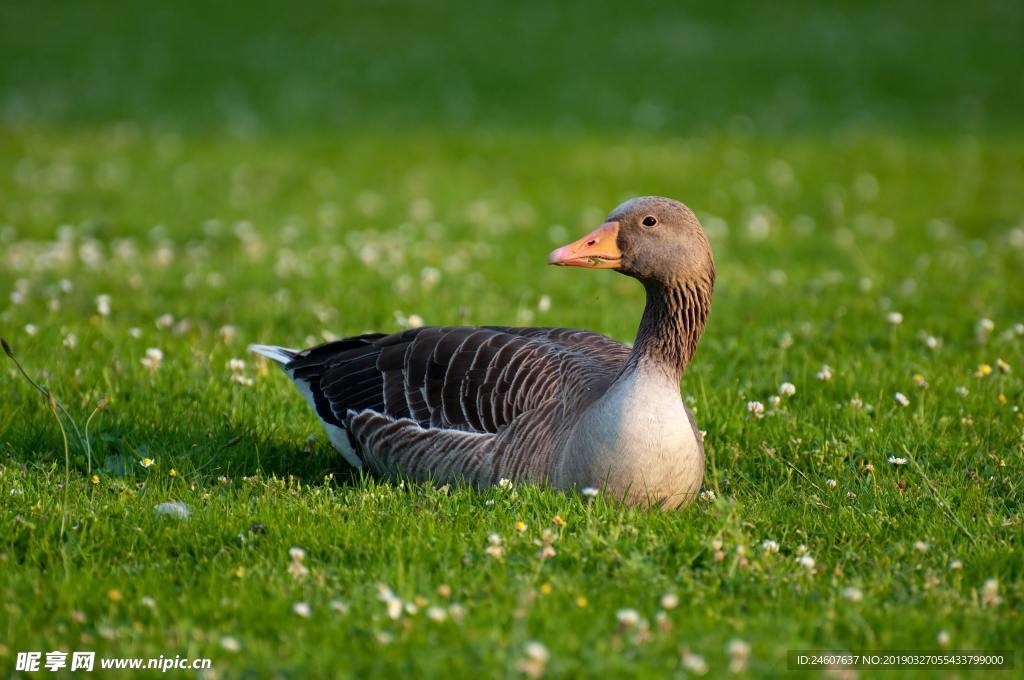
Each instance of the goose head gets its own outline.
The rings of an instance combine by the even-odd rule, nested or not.
[[[708,240],[695,214],[683,203],[663,197],[650,196],[628,200],[611,211],[603,224],[581,238],[550,253],[548,264],[614,270],[637,279],[648,285],[674,286],[692,281],[713,281],[714,265]]]

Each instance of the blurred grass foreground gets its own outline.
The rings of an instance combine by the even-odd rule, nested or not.
[[[30,374],[50,386],[80,425],[92,414],[90,447],[65,444],[45,401],[0,356],[0,677],[13,672],[20,651],[91,650],[107,656],[212,658],[204,677],[435,676],[781,676],[790,649],[1008,649],[1024,640],[1022,492],[1024,417],[1024,6],[1019,2],[518,2],[175,2],[0,2],[0,330]],[[635,194],[668,194],[693,206],[712,239],[719,275],[709,328],[681,388],[707,438],[708,467],[701,501],[682,514],[649,513],[529,486],[486,491],[381,482],[350,476],[285,376],[244,353],[250,341],[300,346],[370,330],[392,331],[418,324],[532,324],[591,328],[630,342],[639,317],[643,291],[625,276],[545,268],[546,252],[591,228],[622,199]]]

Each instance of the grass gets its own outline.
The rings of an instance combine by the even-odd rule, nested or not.
[[[0,8],[0,331],[31,375],[51,388],[81,428],[104,396],[110,403],[91,418],[89,456],[67,421],[70,460],[48,403],[4,360],[0,439],[0,668],[11,673],[19,650],[96,650],[99,656],[206,656],[220,675],[517,675],[529,640],[549,649],[548,675],[688,675],[682,656],[701,655],[713,676],[728,675],[733,639],[750,644],[749,676],[781,675],[789,649],[934,649],[1019,648],[1024,604],[1021,507],[1024,452],[1024,248],[1024,136],[1019,124],[1019,9],[993,2],[964,19],[962,6],[941,6],[921,19],[909,7],[857,4],[837,12],[802,6],[786,12],[595,8],[581,23],[526,3],[503,19],[479,9],[445,17],[414,4],[398,15],[386,4],[271,21],[266,7],[240,17],[188,4],[158,15],[104,3],[59,11],[45,3]],[[544,268],[546,252],[595,225],[620,199],[641,192],[678,196],[697,211],[711,235],[720,274],[708,330],[681,388],[708,437],[706,487],[716,495],[679,514],[645,512],[532,487],[485,492],[353,478],[285,377],[243,350],[250,341],[300,346],[371,329],[397,330],[415,313],[428,324],[507,323],[588,327],[630,341],[643,303],[638,284],[617,274]],[[418,610],[390,619],[379,585]],[[169,499],[189,505],[187,522],[153,511]],[[555,558],[536,557],[545,528],[553,531]],[[627,627],[615,614],[633,608],[650,628]],[[304,549],[306,575],[290,572],[292,546]],[[244,358],[249,386],[233,380],[232,358]],[[797,392],[773,407],[768,400],[788,380]],[[149,347],[163,351],[157,371],[142,365]],[[492,532],[502,536],[504,557],[486,553]],[[659,616],[664,593],[676,593],[681,604]],[[751,417],[747,401],[765,403],[765,418]],[[110,295],[110,315],[99,314],[99,295]]]

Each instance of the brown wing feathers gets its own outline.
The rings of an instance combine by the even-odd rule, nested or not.
[[[623,345],[592,332],[549,328],[441,327],[416,329],[393,335],[371,334],[328,343],[299,353],[285,368],[309,384],[318,413],[327,422],[348,429],[362,456],[374,468],[384,472],[400,458],[405,464],[441,472],[437,466],[476,466],[477,475],[482,474],[484,441],[473,435],[494,434],[503,430],[521,414],[559,399],[559,389],[575,384],[585,388],[589,382],[610,380],[630,351]],[[546,436],[522,424],[514,434],[529,439]],[[551,413],[532,414],[537,428],[550,427]]]

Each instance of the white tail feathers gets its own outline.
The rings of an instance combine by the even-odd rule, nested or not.
[[[249,351],[266,357],[283,366],[291,362],[298,351],[278,346],[257,344],[253,344],[248,347]]]

